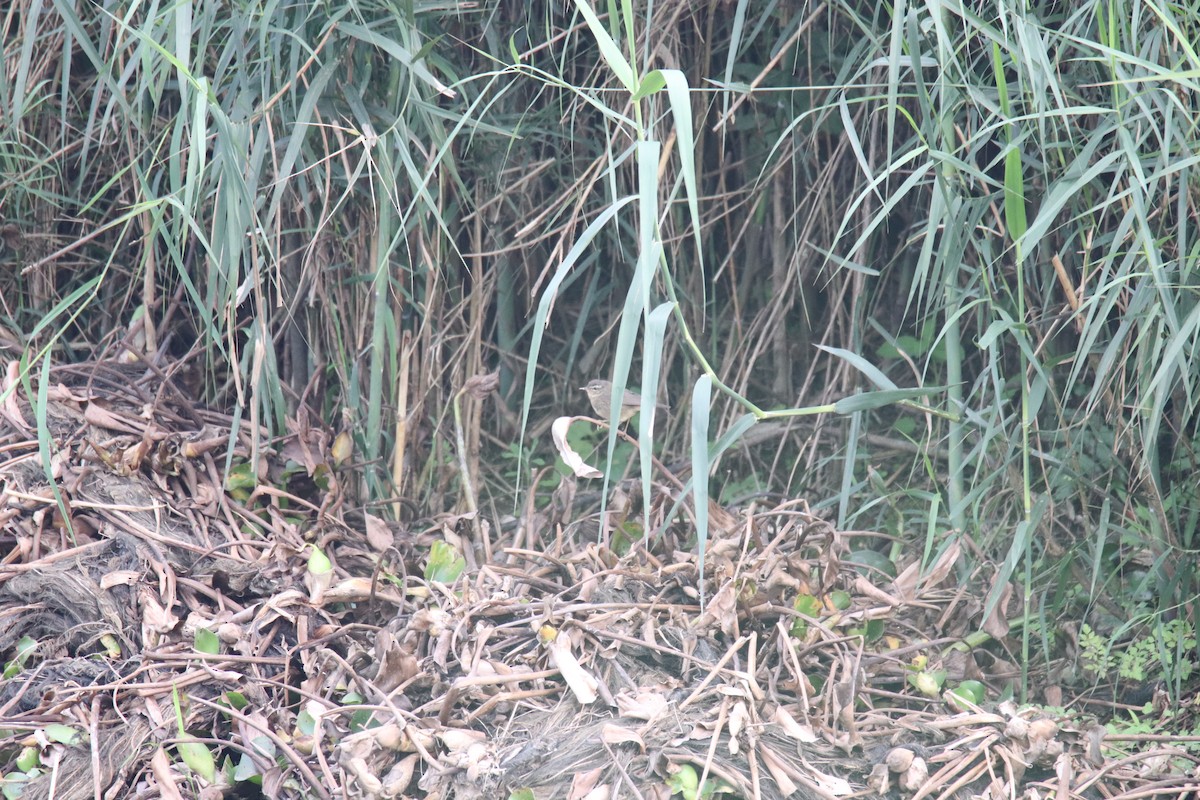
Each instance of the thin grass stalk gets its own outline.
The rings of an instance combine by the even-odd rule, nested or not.
[[[394,519],[401,519],[402,506],[398,499],[405,495],[407,477],[409,470],[407,459],[408,447],[409,390],[411,375],[412,331],[402,330],[399,348],[398,386],[394,433],[395,440],[393,454],[391,480],[396,499],[392,506]]]
[[[379,179],[379,184],[377,229],[370,240],[370,262],[373,267],[373,302],[371,322],[370,354],[368,363],[365,432],[365,461],[369,465],[376,464],[382,443],[376,433],[381,430],[384,392],[388,355],[388,326],[392,316],[390,297],[391,243],[394,239],[395,218],[382,175],[391,175],[384,169]],[[382,490],[375,470],[368,465],[365,477],[373,496],[382,496]]]
[[[964,456],[963,449],[965,430],[961,415],[966,411],[963,394],[963,351],[961,343],[960,306],[960,295],[958,287],[958,270],[951,270],[944,280],[945,303],[943,339],[945,345],[946,367],[947,399],[950,409],[956,413],[947,423],[947,501],[951,526],[960,533],[967,532],[964,502]]]

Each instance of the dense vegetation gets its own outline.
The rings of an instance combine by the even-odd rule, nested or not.
[[[548,419],[587,408],[577,388],[596,375],[663,389],[673,411],[640,437],[665,457],[714,461],[706,490],[725,504],[761,494],[805,498],[841,529],[883,530],[927,559],[968,539],[970,558],[1003,564],[996,585],[979,588],[994,603],[1011,582],[1021,589],[1003,609],[1022,625],[1025,667],[1060,656],[1059,621],[1085,619],[1108,640],[1149,639],[1177,694],[1195,637],[1164,637],[1166,621],[1195,619],[1199,509],[1196,485],[1200,263],[1196,221],[1200,11],[1193,3],[822,3],[431,3],[98,5],[23,1],[3,13],[5,69],[0,74],[0,342],[29,374],[99,353],[156,354],[193,397],[277,434],[299,417],[352,435],[359,499],[390,513],[424,514],[476,507],[500,514],[524,502],[534,465],[552,463]],[[731,429],[749,435],[747,417],[779,427],[750,447],[709,448]],[[499,370],[497,392],[463,391],[469,380]],[[539,472],[541,501],[559,475]]]

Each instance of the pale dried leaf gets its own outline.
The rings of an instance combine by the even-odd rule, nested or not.
[[[171,760],[162,747],[157,747],[151,759],[151,770],[156,783],[157,795],[162,800],[184,800],[176,782]]]
[[[162,605],[154,594],[148,590],[144,590],[138,594],[142,609],[142,623],[144,629],[161,634],[174,630],[179,623],[179,618],[173,613]]]
[[[777,785],[782,796],[789,797],[798,791],[799,787],[791,778],[781,758],[768,747],[760,745],[756,751]]]
[[[606,723],[601,730],[601,740],[608,745],[616,745],[630,743],[637,744],[640,750],[645,751],[645,744],[638,733],[627,727],[610,723]]]
[[[575,773],[566,800],[591,800],[603,773],[603,767],[597,767],[586,771]],[[607,792],[602,797],[608,797]]]
[[[670,705],[666,695],[656,692],[644,690],[632,695],[626,692],[619,693],[615,698],[619,712],[622,716],[649,721],[657,719],[666,712]]]
[[[997,640],[1004,639],[1008,634],[1010,627],[1007,620],[1010,602],[1013,596],[1013,589],[1012,584],[1008,583],[1002,589],[999,601],[995,605],[990,615],[984,619],[981,627],[984,631]]]
[[[340,581],[337,585],[328,587],[321,596],[321,600],[324,604],[363,602],[370,600],[382,601],[401,607],[405,602],[403,596],[389,585],[373,581],[370,577],[353,577]]]
[[[729,748],[731,753],[736,754],[740,746],[739,738],[748,723],[750,719],[750,714],[745,702],[736,702],[730,711],[728,722],[729,736]]]
[[[819,738],[810,725],[798,722],[783,706],[777,706],[772,716],[772,721],[778,725],[786,735],[801,742],[815,742]]]
[[[402,796],[410,786],[416,768],[420,761],[420,757],[417,753],[405,757],[391,767],[382,780],[382,796],[388,798],[397,798]]]
[[[929,779],[928,767],[926,761],[919,757],[914,757],[906,770],[897,778],[900,788],[909,792],[915,792],[925,787]]]
[[[598,683],[595,678],[582,667],[570,649],[569,637],[558,635],[549,645],[550,662],[559,670],[578,702],[585,705],[595,702],[598,698]]]
[[[118,585],[132,586],[137,584],[141,579],[141,572],[130,570],[116,570],[105,574],[100,579],[100,587],[106,590]]]
[[[733,580],[727,580],[714,595],[694,622],[694,627],[701,630],[715,622],[726,636],[733,636],[737,628],[737,589]]]
[[[376,552],[382,552],[394,546],[394,535],[384,519],[364,511],[366,540]]]
[[[555,446],[564,462],[572,471],[575,476],[582,478],[603,478],[603,473],[585,463],[582,457],[572,449],[567,440],[567,433],[571,423],[576,417],[560,417],[555,419],[551,427],[552,435]]]
[[[437,733],[436,737],[450,753],[464,753],[472,746],[483,742],[487,739],[485,732],[463,729],[445,729]]]

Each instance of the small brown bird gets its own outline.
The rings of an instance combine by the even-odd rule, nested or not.
[[[585,387],[579,387],[587,393],[591,406],[598,417],[607,420],[611,418],[611,407],[612,385],[610,381],[599,379],[591,380]],[[626,388],[622,397],[619,418],[619,422],[625,422],[640,411],[642,399],[641,395]],[[656,407],[660,409],[664,408],[661,403],[656,403]]]

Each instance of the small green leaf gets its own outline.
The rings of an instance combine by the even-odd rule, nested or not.
[[[919,691],[927,697],[936,698],[940,693],[946,678],[946,670],[924,670],[908,676],[909,682]]]
[[[22,772],[28,772],[40,765],[40,751],[38,747],[34,746],[27,746],[22,749],[17,758],[16,763],[16,768]]]
[[[76,729],[66,725],[58,724],[50,724],[43,730],[49,740],[63,744],[70,745],[74,745],[80,741],[80,732]]]
[[[0,792],[2,792],[4,800],[19,800],[25,787],[25,783],[29,781],[35,775],[26,775],[15,773],[4,775],[0,783]]]
[[[250,744],[256,752],[269,759],[273,760],[277,753],[277,749],[276,745],[272,739],[264,734],[258,734],[251,737]]]
[[[244,782],[261,775],[260,771],[254,759],[244,752],[240,757],[233,773],[233,778],[235,782]]]
[[[319,490],[323,492],[329,490],[332,471],[328,464],[324,463],[320,463],[315,468],[312,475],[312,481]]]
[[[36,640],[28,636],[23,636],[18,641],[16,645],[16,652],[14,658],[22,667],[29,657],[36,651],[38,644]]]
[[[374,715],[370,710],[361,709],[351,712],[348,727],[351,732],[358,732],[378,727],[382,724]]]
[[[846,563],[853,565],[859,574],[870,579],[879,579],[884,576],[894,579],[898,573],[895,563],[884,555],[876,551],[868,549],[850,551],[844,559]]]
[[[247,497],[257,484],[257,476],[251,464],[247,462],[233,466],[229,471],[226,482],[227,491],[235,497],[239,495]]]
[[[660,70],[654,70],[643,77],[637,90],[632,96],[632,100],[636,101],[654,94],[666,87],[667,83],[665,76]]]
[[[106,656],[111,659],[116,659],[120,658],[122,652],[120,643],[116,636],[110,633],[106,633],[101,636],[101,642],[105,649]]]
[[[195,632],[194,639],[194,646],[197,652],[213,655],[220,654],[220,641],[216,634],[212,631],[206,628],[198,627]]]
[[[699,776],[690,764],[683,764],[671,775],[667,779],[666,784],[672,795],[682,794],[685,800],[697,800],[698,794]]]
[[[424,571],[425,580],[448,584],[453,583],[465,570],[466,562],[453,547],[444,541],[434,541],[430,551],[429,561]]]
[[[316,722],[314,717],[306,710],[302,710],[297,716],[296,727],[301,733],[307,736],[314,736],[316,729]]]
[[[804,594],[796,597],[793,603],[794,610],[810,618],[820,618],[822,607],[820,601],[810,594]],[[807,636],[809,623],[804,618],[793,618],[790,632],[793,637],[803,640]]]
[[[242,692],[232,691],[227,691],[225,694],[225,698],[231,707],[237,710],[243,709],[249,705],[248,701]]]
[[[329,559],[321,550],[313,545],[308,561],[307,568],[310,573],[314,575],[323,575],[329,573],[332,569],[332,565]]]
[[[981,682],[973,680],[962,681],[958,686],[946,691],[945,698],[948,704],[957,711],[969,711],[971,705],[978,706],[986,696],[986,688]]]
[[[807,616],[817,618],[820,616],[822,608],[820,601],[811,594],[804,594],[796,597],[793,603],[794,610]]]
[[[24,636],[17,643],[15,657],[5,665],[2,677],[6,680],[13,678],[23,669],[25,664],[28,659],[37,649],[37,641],[29,636]]]
[[[176,749],[184,763],[195,773],[210,783],[215,782],[216,770],[215,762],[211,752],[204,744],[194,741],[184,741],[176,744]]]

